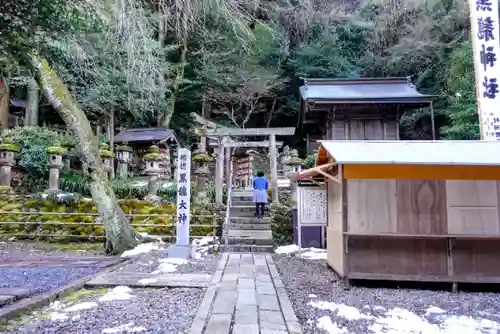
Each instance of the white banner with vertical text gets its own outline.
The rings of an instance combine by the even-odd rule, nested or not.
[[[481,130],[481,139],[486,140],[500,140],[500,64],[498,64],[498,59],[500,50],[499,13],[499,0],[470,0],[471,22],[471,31],[473,43],[473,48],[476,83],[477,104]]]

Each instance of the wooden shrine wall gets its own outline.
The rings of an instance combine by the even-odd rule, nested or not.
[[[376,120],[345,119],[347,120],[333,120],[328,123],[327,128],[327,140],[399,140],[399,126],[396,119],[390,120],[374,119]]]

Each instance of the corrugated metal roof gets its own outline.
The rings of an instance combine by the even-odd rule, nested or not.
[[[500,142],[492,141],[352,141],[348,140],[338,141],[327,141],[319,141],[321,145],[338,164],[408,164],[431,165],[500,165]]]
[[[126,142],[130,143],[137,142],[158,142],[170,138],[171,136],[175,136],[174,131],[171,129],[159,127],[160,128],[133,128],[124,130],[115,136],[115,142]]]
[[[409,81],[404,78],[391,78],[389,79],[361,79],[357,80],[313,79],[304,79],[305,83],[300,89],[301,96],[303,100],[383,100],[403,100],[414,99],[420,101],[426,100],[429,101],[433,99],[433,96],[421,94],[417,90]]]

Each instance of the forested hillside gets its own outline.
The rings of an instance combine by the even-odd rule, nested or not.
[[[172,127],[186,140],[193,135],[190,130],[191,112],[208,115],[223,124],[241,127],[296,126],[299,111],[298,88],[301,77],[342,77],[409,76],[420,91],[441,96],[436,106],[436,120],[441,137],[456,139],[477,139],[479,134],[475,102],[475,94],[471,44],[468,38],[469,24],[468,4],[463,0],[361,0],[357,1],[301,0],[77,0],[37,0],[33,6],[27,6],[28,0],[4,2],[0,7],[0,68],[12,91],[29,83],[33,75],[26,59],[27,51],[37,50],[74,94],[87,116],[109,114],[112,109],[119,119],[116,125],[131,126],[162,125]],[[430,119],[426,110],[404,115],[401,124],[404,138],[418,138]]]

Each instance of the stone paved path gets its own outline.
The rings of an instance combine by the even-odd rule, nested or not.
[[[217,269],[212,279],[190,329],[188,334],[284,334],[289,333],[298,334],[302,332],[272,258],[270,254],[232,253],[223,253]]]

